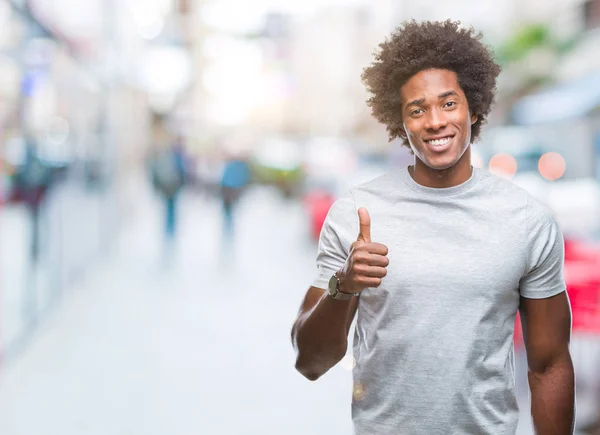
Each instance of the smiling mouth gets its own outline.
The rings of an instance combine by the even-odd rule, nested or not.
[[[425,142],[433,146],[442,146],[447,144],[452,140],[453,136],[449,136],[444,138],[429,140],[425,140]]]

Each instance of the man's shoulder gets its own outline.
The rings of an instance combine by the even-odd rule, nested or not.
[[[508,205],[510,204],[514,206],[521,207],[528,206],[529,203],[538,201],[532,193],[527,189],[511,180],[483,169],[479,169],[480,173],[480,191],[482,194],[492,198],[496,201]]]
[[[486,170],[481,169],[481,176],[483,183],[487,183],[486,190],[491,193],[496,195],[500,201],[512,201],[514,204],[525,207],[527,219],[530,227],[533,225],[545,225],[554,221],[554,214],[551,208],[535,195],[531,191],[534,187],[527,189],[513,181],[492,173]]]
[[[536,228],[545,228],[552,224],[558,225],[558,223],[554,212],[549,205],[548,205],[532,195],[529,195],[528,200],[526,217],[527,215],[528,228],[531,230]]]
[[[397,190],[402,183],[398,183],[399,179],[399,175],[397,169],[392,171],[388,171],[370,179],[357,184],[350,189],[350,194],[353,195],[357,193],[382,193],[390,191],[390,189]]]
[[[517,184],[512,180],[491,172],[483,168],[479,168],[480,175],[479,175],[481,183],[485,185],[487,189],[492,189],[499,192],[502,192],[508,195],[516,195],[524,197],[531,194],[525,189]]]
[[[339,219],[340,216],[350,215],[354,217],[357,211],[358,205],[365,206],[365,201],[369,204],[370,198],[379,197],[387,197],[390,192],[397,191],[397,177],[396,180],[396,186],[393,185],[396,176],[393,171],[389,171],[374,177],[366,181],[363,181],[354,185],[348,189],[335,200],[329,210],[330,219]]]

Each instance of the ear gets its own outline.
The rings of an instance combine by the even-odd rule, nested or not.
[[[477,122],[478,118],[478,116],[476,115],[471,115],[471,124],[473,124]]]
[[[401,128],[399,132],[400,137],[403,139],[407,139],[407,136],[405,130]]]

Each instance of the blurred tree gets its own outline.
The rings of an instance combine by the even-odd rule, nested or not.
[[[566,38],[559,38],[554,35],[549,25],[542,23],[530,23],[520,28],[506,39],[496,50],[498,60],[503,67],[513,62],[520,62],[527,59],[531,52],[538,49],[547,49],[558,55],[562,55],[570,52],[577,44],[580,38],[579,34]]]
[[[522,60],[527,57],[531,50],[535,48],[547,46],[552,44],[552,39],[549,27],[540,23],[536,23],[527,25],[519,29],[513,34],[508,37],[506,41],[499,46],[497,50],[498,61],[503,65],[513,62],[517,62]]]
[[[548,23],[538,22],[523,25],[507,36],[505,40],[495,47],[497,60],[503,68],[505,80],[500,84],[498,100],[506,118],[512,105],[523,96],[531,93],[553,81],[556,67],[564,56],[569,54],[577,45],[583,34],[577,33],[567,37],[560,37],[554,32],[552,26]]]

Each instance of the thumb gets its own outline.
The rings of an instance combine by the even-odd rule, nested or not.
[[[370,227],[370,217],[368,212],[366,208],[362,207],[358,209],[359,223],[360,229],[357,241],[358,240],[366,242],[371,242]]]

